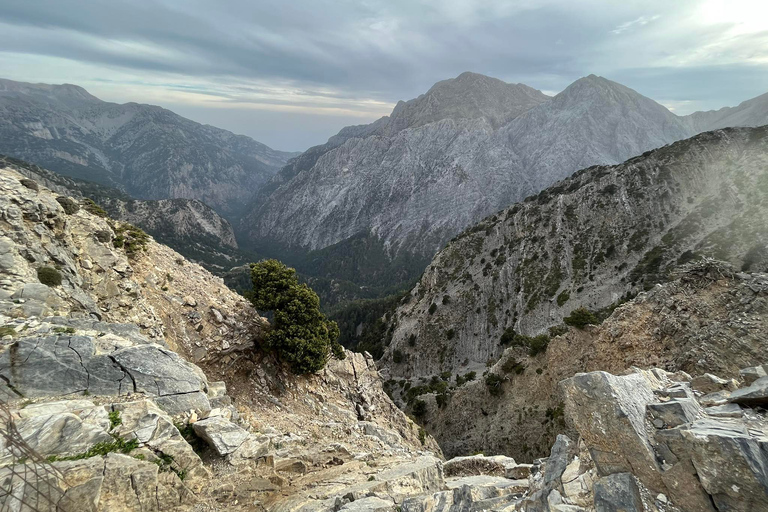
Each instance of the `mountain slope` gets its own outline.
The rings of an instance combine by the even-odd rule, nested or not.
[[[711,131],[642,155],[615,167],[590,167],[528,199],[494,215],[461,234],[436,256],[407,300],[394,315],[392,341],[383,359],[392,376],[414,377],[484,368],[486,362],[495,360],[502,351],[505,331],[532,336],[560,323],[564,317],[582,305],[594,310],[606,307],[666,279],[667,271],[678,263],[707,255],[755,270],[767,268],[768,256],[764,241],[768,238],[768,127]]]
[[[92,199],[113,218],[129,222],[145,230],[162,242],[174,248],[194,260],[203,262],[210,268],[219,264],[217,270],[228,269],[235,263],[237,244],[231,225],[212,209],[200,201],[191,199],[147,200],[136,200],[118,190],[99,184],[66,177],[40,167],[13,158],[0,155],[0,166],[12,169],[63,196]]]
[[[276,151],[247,137],[191,121],[161,107],[131,103],[121,105],[102,101],[74,85],[29,84],[0,79],[0,152],[54,169],[63,174],[120,188],[132,196],[143,199],[189,198],[201,200],[226,216],[236,216],[257,189],[279,170],[295,154]]]
[[[580,79],[552,99],[522,84],[514,85],[467,72],[454,79],[440,82],[423,96],[397,105],[392,114],[370,125],[350,127],[324,145],[313,148],[284,168],[261,192],[254,207],[239,226],[243,240],[261,247],[278,245],[293,250],[316,250],[361,235],[378,238],[393,259],[401,250],[428,257],[462,229],[489,214],[542,189],[584,167],[597,164],[615,164],[640,153],[693,135],[715,123],[714,118],[706,120],[678,117],[659,104],[620,84],[593,75]],[[727,115],[718,113],[719,123],[752,124],[768,122],[768,111],[763,112],[757,103]]]
[[[498,125],[547,100],[547,96],[521,84],[512,85],[480,75],[465,73],[457,78],[436,84],[428,93],[406,103],[399,103],[391,115],[371,125],[346,129],[324,146],[313,148],[278,175],[268,197],[263,196],[241,225],[247,239],[276,241],[290,247],[320,249],[359,234],[371,232],[394,250],[407,243],[412,252],[430,255],[463,226],[502,206],[496,193],[487,193],[493,188],[506,189],[511,185],[504,169],[481,171],[476,155],[494,151],[489,142]]]

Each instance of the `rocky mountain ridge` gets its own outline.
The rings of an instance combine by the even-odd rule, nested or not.
[[[313,148],[283,170],[264,188],[238,228],[244,240],[307,250],[323,248],[363,234],[379,240],[383,250],[393,259],[400,249],[424,255],[434,254],[452,236],[485,216],[542,189],[584,167],[597,164],[616,164],[630,157],[706,130],[732,123],[753,125],[766,124],[764,96],[738,106],[739,115],[729,110],[680,118],[659,104],[620,84],[592,75],[578,80],[552,99],[521,85],[508,85],[491,78],[467,73],[435,85],[427,94],[396,107],[392,114],[369,125],[346,128],[324,145]]]
[[[247,137],[191,121],[161,107],[132,103],[121,105],[102,101],[74,85],[31,84],[0,79],[0,152],[55,170],[60,173],[118,188],[139,199],[197,199],[212,207],[225,216],[235,217],[255,192],[295,154],[276,151]]]
[[[65,197],[86,198],[94,202],[85,205],[95,211],[104,210],[101,214],[106,214],[115,219],[125,221],[140,227],[159,240],[181,252],[191,259],[198,261],[212,269],[219,263],[218,270],[228,269],[239,255],[236,251],[238,246],[233,230],[228,221],[202,202],[190,199],[150,200],[136,200],[116,189],[94,183],[66,177],[43,168],[17,159],[0,155],[0,164],[14,170]]]
[[[535,336],[558,324],[580,306],[598,311],[665,280],[669,270],[681,263],[707,255],[747,268],[764,269],[768,261],[762,242],[768,225],[766,160],[768,153],[768,129],[763,127],[711,131],[642,155],[617,166],[588,168],[544,191],[490,217],[461,234],[437,255],[419,282],[390,319],[391,343],[382,361],[393,377],[415,378],[468,370],[497,359],[513,334]]]

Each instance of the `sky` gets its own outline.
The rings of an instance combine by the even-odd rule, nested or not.
[[[390,112],[396,102],[416,97],[438,81],[471,71],[529,85],[554,95],[576,79],[594,73],[624,84],[681,114],[730,106],[768,91],[768,0],[149,0],[3,0],[0,4],[0,77],[21,81],[78,84],[105,101],[159,104],[191,119],[250,136],[278,150],[299,151],[323,142],[345,125],[368,123]]]

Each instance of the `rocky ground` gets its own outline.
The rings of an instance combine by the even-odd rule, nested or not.
[[[765,355],[763,313],[768,278],[761,274],[741,274],[720,263],[688,268],[675,283],[660,287],[616,311],[604,325],[555,337],[545,357],[564,366],[550,372],[537,392],[560,393],[561,406],[552,419],[565,422],[569,436],[559,435],[548,457],[521,464],[510,457],[476,455],[445,460],[435,441],[390,401],[371,357],[348,352],[315,376],[292,377],[259,343],[268,324],[248,303],[199,266],[121,224],[91,213],[86,204],[60,197],[9,169],[0,170],[0,434],[0,506],[3,510],[184,511],[244,510],[425,512],[504,511],[603,512],[750,511],[768,508],[768,367],[755,366]],[[597,353],[613,372],[574,373],[592,368]],[[634,364],[655,367],[651,370],[624,370]],[[512,380],[500,383],[510,397]],[[467,431],[472,424],[457,415]],[[524,421],[534,425],[535,413]]]

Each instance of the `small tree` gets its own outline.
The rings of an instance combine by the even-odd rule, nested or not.
[[[295,271],[276,260],[267,260],[251,265],[251,277],[253,285],[253,291],[250,298],[256,308],[263,311],[272,311],[274,315],[273,327],[266,336],[265,342],[267,346],[275,351],[279,358],[289,364],[294,373],[305,374],[317,372],[325,366],[331,354],[340,359],[344,357],[343,349],[338,343],[339,329],[336,323],[328,320],[320,311],[318,295],[305,284],[299,284]]]
[[[570,315],[564,318],[564,324],[581,329],[590,324],[595,325],[599,324],[599,321],[593,313],[584,307],[581,307],[573,311],[572,311]]]

